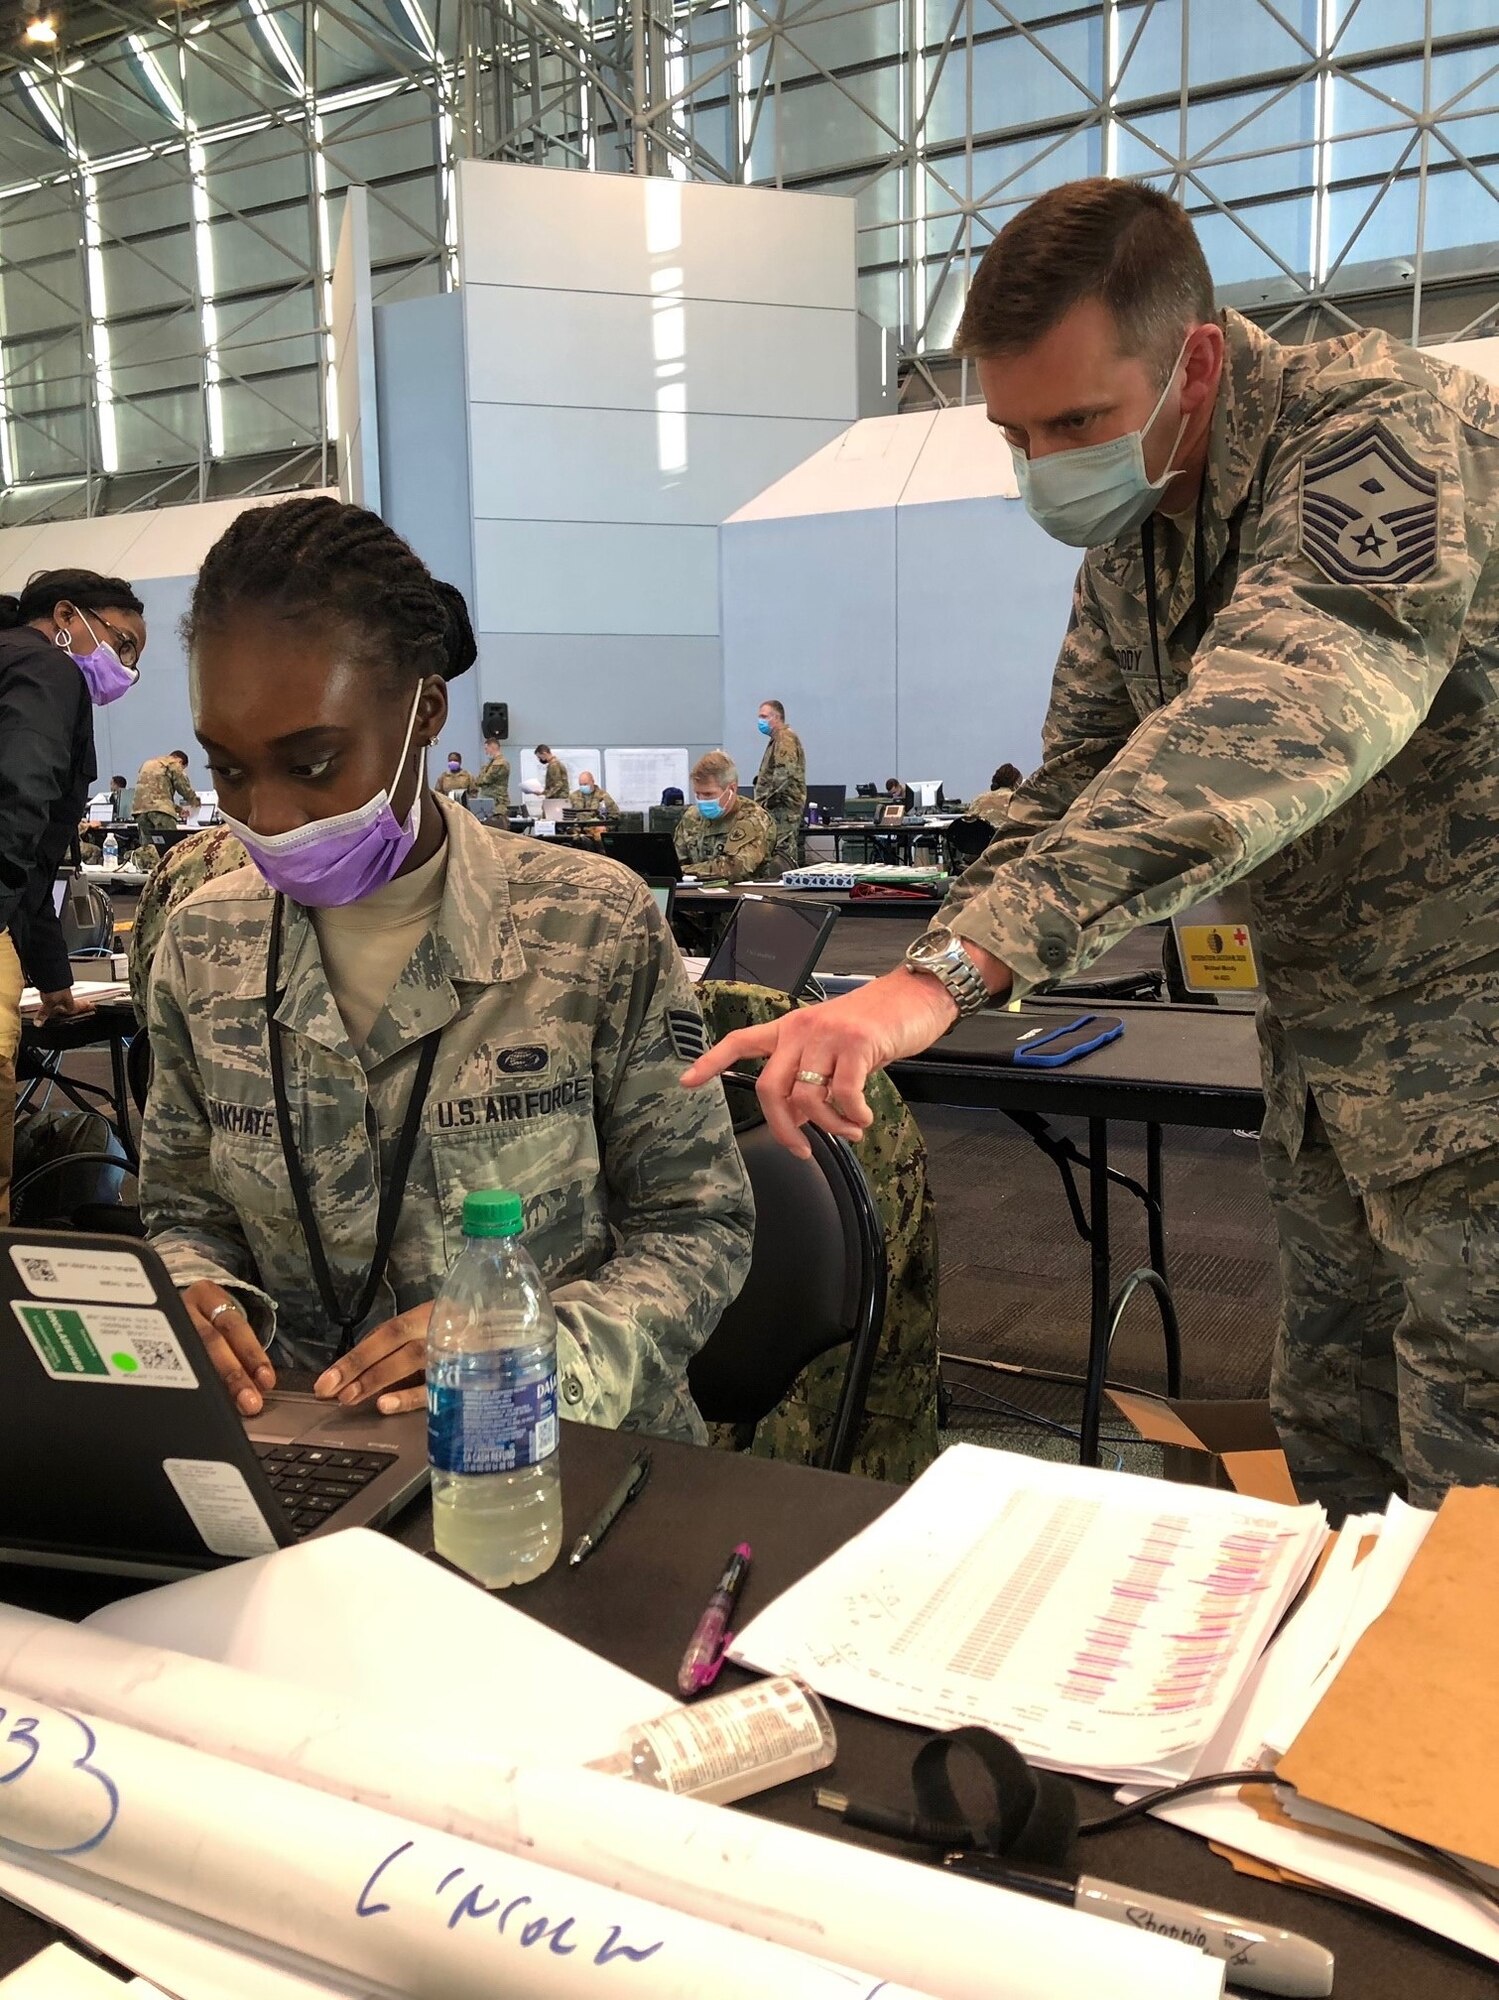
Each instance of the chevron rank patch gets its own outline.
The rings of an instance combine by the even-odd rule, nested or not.
[[[1350,436],[1311,452],[1303,463],[1300,494],[1300,542],[1302,551],[1332,582],[1356,585],[1406,584],[1431,574],[1436,566],[1439,500],[1438,476],[1415,462],[1381,422],[1374,421]]]
[[[706,1045],[705,1029],[701,1017],[694,1011],[669,1008],[665,1010],[665,1020],[670,1041],[677,1057],[685,1063],[692,1063],[704,1053]]]

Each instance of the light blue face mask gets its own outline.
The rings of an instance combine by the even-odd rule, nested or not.
[[[596,787],[587,783],[579,786],[580,792],[585,795],[591,795]]]
[[[700,815],[707,820],[716,820],[721,817],[724,809],[722,797],[720,797],[711,799],[697,799],[695,802]]]
[[[1056,452],[1035,460],[1011,446],[1020,495],[1031,516],[1048,535],[1067,545],[1080,548],[1099,547],[1139,528],[1155,509],[1175,473],[1174,458],[1189,419],[1184,414],[1161,477],[1153,482],[1146,471],[1143,441],[1159,415],[1174,382],[1186,348],[1185,340],[1157,403],[1143,427],[1101,444]]]
[[[757,727],[760,733],[765,736],[771,736],[773,724],[768,718],[761,717],[757,719]]]

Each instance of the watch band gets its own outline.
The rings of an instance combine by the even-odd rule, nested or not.
[[[958,1007],[959,1019],[981,1011],[991,997],[978,968],[960,940],[955,939],[941,954],[930,958],[914,956],[909,950],[904,961],[909,971],[935,977],[947,990]]]

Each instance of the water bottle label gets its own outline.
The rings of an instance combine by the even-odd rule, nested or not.
[[[555,1370],[543,1377],[514,1387],[501,1379],[461,1386],[428,1382],[429,1459],[436,1470],[460,1474],[508,1473],[540,1465],[556,1450],[558,1442],[557,1377]]]

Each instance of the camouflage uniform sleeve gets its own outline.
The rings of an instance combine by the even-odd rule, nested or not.
[[[778,807],[789,807],[796,803],[798,793],[804,791],[804,756],[798,739],[791,737],[789,729],[784,729],[773,738],[755,787],[755,802],[772,813]]]
[[[1078,571],[1067,632],[1058,657],[1043,734],[1042,766],[1011,793],[1006,817],[996,828],[996,838],[955,884],[938,919],[951,927],[959,912],[989,892],[1000,869],[1027,851],[1031,841],[1062,818],[1082,793],[1115,759],[1139,723],[1095,603],[1085,563]]]
[[[1429,393],[1398,383],[1378,382],[1333,420],[1292,435],[1268,463],[1258,545],[1206,639],[1184,691],[1146,720],[1096,783],[1018,858],[1003,857],[952,918],[952,928],[1014,969],[1018,992],[1082,969],[1136,926],[1165,918],[1241,878],[1328,816],[1391,760],[1417,730],[1461,646],[1463,623],[1493,536],[1492,499],[1460,418]],[[1354,579],[1317,551],[1317,532],[1302,486],[1305,468],[1315,509],[1317,468],[1357,441],[1372,421],[1432,491],[1420,513],[1419,571],[1407,566],[1391,581]]]
[[[679,1413],[704,1437],[686,1382],[686,1367],[745,1280],[753,1236],[753,1200],[720,1086],[687,1093],[679,1083],[682,1069],[704,1045],[701,1013],[676,948],[651,896],[641,885],[632,897],[599,1011],[594,1053],[596,1111],[618,1253],[590,1279],[564,1284],[551,1293],[559,1320],[562,1373],[574,1372],[585,1385],[585,1400],[567,1413],[602,1424],[651,1429]]]
[[[151,1084],[141,1132],[140,1209],[147,1237],[177,1287],[209,1279],[234,1291],[263,1346],[274,1337],[276,1302],[252,1280],[253,1263],[236,1209],[217,1191],[211,1157],[211,1129],[189,1029],[186,970],[175,925],[168,921],[162,933],[151,976],[148,1015],[152,1060]]]
[[[168,773],[171,797],[175,801],[195,810],[199,807],[201,802],[199,796],[180,767],[174,761],[169,764]]]
[[[544,798],[567,798],[571,789],[570,775],[565,765],[554,755],[545,768]]]
[[[488,762],[479,775],[478,789],[481,794],[490,798],[498,805],[509,805],[510,767],[507,759],[495,758]]]

